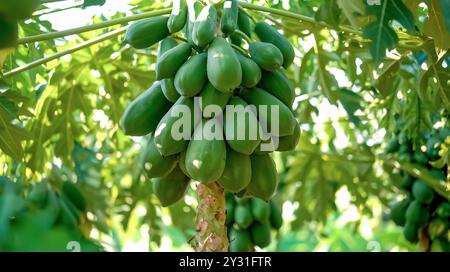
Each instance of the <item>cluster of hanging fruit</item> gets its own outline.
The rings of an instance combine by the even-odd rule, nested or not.
[[[122,127],[125,134],[133,136],[148,136],[144,168],[148,178],[152,178],[154,191],[163,206],[171,205],[184,196],[190,179],[206,184],[218,181],[227,192],[237,193],[241,196],[256,197],[267,201],[274,195],[279,181],[275,164],[270,154],[274,151],[287,151],[296,148],[300,135],[300,128],[292,110],[295,94],[293,86],[282,70],[292,64],[294,57],[294,49],[286,38],[273,27],[264,22],[253,22],[247,13],[238,7],[238,1],[182,1],[175,1],[170,16],[161,16],[137,21],[129,27],[125,39],[128,44],[137,49],[145,49],[159,42],[157,61],[155,70],[157,79],[150,88],[130,103],[122,117]],[[188,117],[192,125],[184,130],[191,139],[173,137],[173,132],[183,116],[179,115],[180,106],[189,109],[190,113],[199,112]],[[235,112],[230,113],[224,109],[229,106],[248,109],[250,105],[255,106],[239,118]],[[212,105],[219,109],[219,113],[208,115],[206,109]],[[256,126],[257,136],[252,138],[252,130]],[[271,113],[270,108],[276,108],[278,115]],[[196,103],[196,98],[201,98],[201,104]],[[259,41],[255,40],[253,33],[258,37]],[[264,105],[269,110],[263,112]],[[222,139],[213,136],[222,135]],[[263,144],[269,148],[260,148]]]
[[[449,227],[450,211],[450,201],[437,193],[429,184],[422,180],[416,178],[407,172],[401,171],[402,179],[400,186],[406,192],[406,196],[403,200],[393,203],[391,210],[391,219],[398,225],[403,227],[404,236],[409,242],[414,243],[419,242],[421,236],[425,235],[433,242],[437,242],[444,251],[450,251],[450,231]],[[443,181],[447,179],[448,170],[447,166],[440,161],[441,156],[439,155],[442,149],[450,147],[450,129],[446,128],[442,128],[426,132],[420,143],[413,143],[404,133],[399,131],[387,144],[385,151],[388,154],[398,153],[398,159],[400,163],[405,162],[409,162],[427,169],[430,177],[436,180]]]

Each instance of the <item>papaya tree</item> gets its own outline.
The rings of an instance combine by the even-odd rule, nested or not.
[[[450,5],[445,0],[381,0],[259,1],[215,0],[129,1],[124,5],[102,0],[66,1],[15,0],[0,3],[0,250],[90,250],[124,250],[123,241],[133,239],[137,225],[148,233],[149,250],[159,249],[169,232],[175,245],[184,250],[209,251],[256,251],[271,245],[273,234],[288,230],[292,233],[313,226],[315,232],[327,235],[327,224],[340,209],[337,195],[348,194],[349,203],[363,216],[388,218],[398,225],[406,249],[449,251],[450,111],[449,65],[450,61]],[[60,28],[63,17],[78,15],[85,24]],[[282,250],[282,235],[277,235],[274,250]],[[38,236],[26,249],[20,240]],[[50,239],[56,247],[43,248],[38,246]],[[386,215],[374,214],[379,203]],[[82,12],[99,15],[83,19]],[[357,229],[363,220],[356,220],[352,226]]]

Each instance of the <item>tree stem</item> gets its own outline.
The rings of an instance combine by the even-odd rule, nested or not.
[[[86,32],[100,29],[120,24],[124,24],[133,21],[141,19],[163,15],[168,14],[172,11],[169,7],[165,9],[155,10],[139,14],[111,20],[95,24],[74,28],[61,31],[41,34],[33,36],[25,37],[18,40],[18,44],[23,44],[37,42],[54,39]]]
[[[195,250],[198,252],[226,252],[228,249],[228,244],[227,229],[225,225],[226,216],[225,207],[225,193],[223,188],[216,182],[209,184],[199,184],[197,188],[198,203],[196,225],[197,225],[196,236],[196,245]]]

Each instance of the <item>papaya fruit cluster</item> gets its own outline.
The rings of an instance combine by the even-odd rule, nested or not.
[[[32,12],[36,9],[40,2],[39,0],[21,0],[7,1],[0,1],[0,49],[7,48],[15,47],[17,43],[18,35],[18,21],[25,19],[31,16]]]
[[[403,170],[401,173],[402,177],[401,188],[406,191],[406,198],[398,202],[392,203],[390,216],[394,223],[403,227],[404,236],[410,243],[418,243],[420,235],[425,233],[433,242],[437,240],[443,249],[450,250],[450,232],[449,228],[450,210],[450,201],[440,195],[424,181],[418,179]],[[447,167],[440,168],[436,168],[430,163],[438,160],[440,157],[439,153],[442,146],[446,144],[450,147],[450,129],[446,128],[427,132],[422,143],[413,145],[412,141],[407,138],[403,132],[398,133],[394,138],[387,142],[385,152],[389,154],[397,153],[399,162],[409,162],[427,169],[430,176],[435,179],[443,181],[447,179]]]
[[[85,234],[81,231],[81,227],[85,225],[86,201],[83,195],[73,183],[69,182],[63,182],[61,189],[57,191],[52,188],[48,182],[43,181],[33,186],[28,192],[27,197],[24,197],[24,194],[17,184],[4,177],[0,177],[0,207],[3,207],[0,217],[0,251],[62,251],[71,250],[67,246],[69,242],[74,241],[79,242],[80,250],[85,251],[101,251],[102,247],[87,239]]]
[[[293,64],[294,50],[287,39],[266,22],[252,22],[249,16],[239,8],[237,0],[208,2],[175,0],[170,16],[154,17],[135,22],[129,28],[125,36],[126,43],[137,49],[149,48],[159,42],[155,72],[156,80],[151,87],[128,105],[122,117],[121,125],[125,134],[133,136],[149,136],[144,167],[148,178],[153,178],[154,191],[163,206],[171,205],[183,196],[191,179],[205,184],[217,181],[229,192],[269,200],[275,192],[278,182],[275,164],[270,154],[274,151],[287,151],[295,148],[300,138],[300,128],[292,110],[295,94],[293,86],[282,70]],[[192,126],[184,131],[190,138],[177,139],[172,134],[182,116],[178,114],[179,106],[185,106],[192,112],[199,112],[196,118],[194,113],[190,118]],[[245,108],[251,104],[255,107],[240,117],[229,113],[224,109],[229,106]],[[221,111],[217,114],[208,115],[206,109],[211,104]],[[278,109],[279,118],[270,112],[271,106]],[[258,131],[256,137],[251,137],[252,126]],[[266,112],[260,110],[260,106],[270,108]],[[202,99],[200,105],[195,103],[197,97]],[[214,137],[218,132],[224,139]],[[262,144],[269,146],[265,150],[261,149]],[[215,133],[206,130],[215,127]],[[263,124],[267,124],[268,129],[263,129]],[[278,125],[278,130],[273,128],[274,124]],[[243,132],[244,137],[237,136]]]
[[[281,211],[272,200],[267,202],[257,198],[239,198],[231,194],[226,194],[226,207],[227,215],[226,222],[229,239],[229,252],[251,252],[255,250],[255,246],[262,248],[267,247],[271,241],[271,231],[274,230],[276,231],[280,229],[282,225],[282,216]]]

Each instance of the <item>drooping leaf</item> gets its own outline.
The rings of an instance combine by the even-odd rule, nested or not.
[[[370,49],[371,54],[375,62],[379,62],[383,59],[386,54],[386,50],[394,49],[398,42],[398,37],[394,30],[386,23],[382,21],[374,22],[366,26],[363,32],[363,37],[371,40]]]
[[[436,46],[444,50],[450,48],[450,32],[447,28],[445,20],[443,14],[439,5],[438,0],[433,0],[428,3],[428,16],[424,23],[424,34],[433,38]],[[450,14],[447,15],[450,16]]]
[[[315,19],[318,21],[322,21],[327,23],[333,26],[335,26],[339,25],[339,22],[340,10],[337,4],[336,0],[328,0],[323,3],[317,11],[315,15]]]
[[[364,11],[365,7],[364,5],[364,1],[360,0],[337,0],[337,4],[339,7],[341,11],[345,16],[352,26],[352,27],[357,28],[361,26],[361,23],[359,17],[363,15],[364,15]]]

